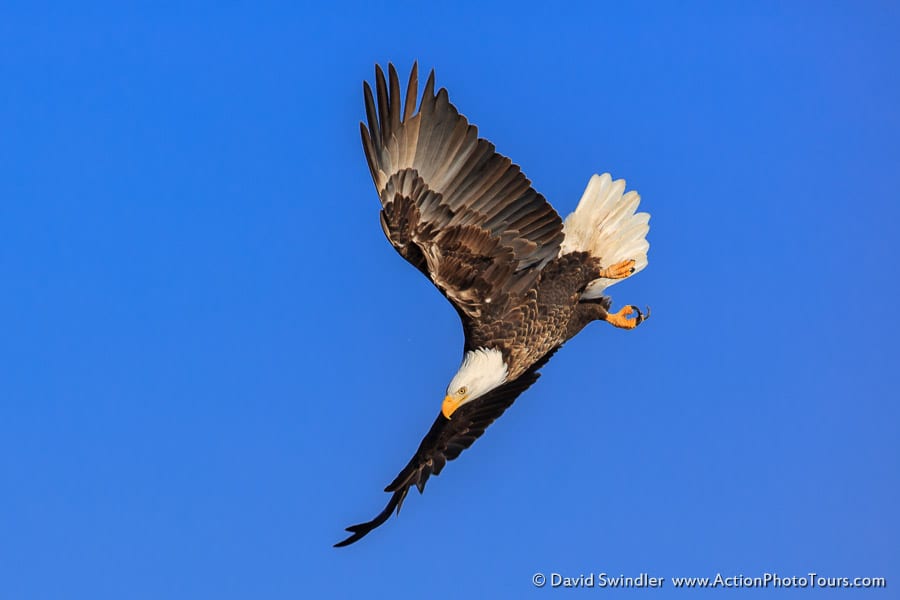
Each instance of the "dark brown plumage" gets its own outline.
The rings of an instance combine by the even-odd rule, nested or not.
[[[590,283],[627,277],[635,270],[635,259],[620,261],[614,266],[596,251],[605,247],[594,238],[564,250],[564,224],[557,213],[511,160],[495,152],[493,144],[478,137],[477,131],[450,103],[445,88],[434,93],[434,71],[429,76],[416,112],[417,66],[412,69],[403,107],[398,77],[391,64],[387,76],[376,66],[375,95],[367,83],[363,84],[368,127],[361,123],[362,142],[370,170],[382,203],[381,226],[394,248],[433,282],[457,310],[463,324],[466,355],[487,350],[501,354],[506,378],[477,397],[463,400],[448,419],[441,413],[406,467],[385,490],[393,495],[384,510],[372,521],[347,528],[353,534],[335,546],[353,544],[399,509],[411,485],[423,491],[428,479],[467,448],[539,377],[538,371],[561,345],[593,320],[605,319],[617,326],[631,328],[643,321],[643,314],[630,306],[611,316],[609,298],[586,291]],[[618,218],[626,212],[612,195],[602,204],[588,205],[587,217],[577,217],[572,226],[585,229],[586,219]],[[630,243],[640,231],[636,229],[624,238]],[[624,314],[634,309],[638,316],[628,319]],[[633,229],[641,225],[636,221],[625,222]]]

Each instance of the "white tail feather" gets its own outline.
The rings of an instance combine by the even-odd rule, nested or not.
[[[609,173],[592,176],[575,211],[568,216],[564,223],[565,238],[561,246],[560,255],[581,250],[599,259],[604,267],[629,259],[635,260],[634,274],[646,268],[649,245],[646,239],[650,217],[649,213],[636,213],[640,198],[636,191],[624,192],[626,183],[622,179],[613,181]],[[606,288],[620,280],[600,278],[589,283],[582,298],[599,298]]]

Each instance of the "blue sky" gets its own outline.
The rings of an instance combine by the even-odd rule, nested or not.
[[[326,7],[231,2],[151,5],[12,3],[0,9],[0,445],[0,596],[11,598],[209,598],[526,596],[555,593],[531,587],[533,573],[693,576],[777,574],[887,577],[889,590],[859,592],[878,599],[900,584],[900,374],[896,228],[900,182],[900,11],[889,3],[750,3],[726,9],[717,3],[449,4],[363,3]],[[613,289],[615,303],[651,304],[654,319],[632,333],[594,324],[557,354],[538,383],[468,451],[406,501],[402,514],[352,548],[332,549],[347,525],[371,518],[388,500],[381,490],[405,464],[431,423],[462,354],[457,316],[439,293],[392,250],[378,227],[378,203],[359,144],[363,81],[390,59],[405,73],[416,58],[449,89],[451,99],[564,215],[574,207],[591,173],[609,171],[639,191],[651,219],[649,268]],[[686,596],[667,585],[653,597]],[[780,592],[742,590],[748,598]]]

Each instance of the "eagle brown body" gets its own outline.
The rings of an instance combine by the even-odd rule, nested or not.
[[[512,294],[504,305],[487,310],[478,321],[471,323],[466,333],[466,349],[482,347],[495,347],[501,350],[511,368],[508,378],[514,380],[545,355],[561,346],[590,322],[602,318],[606,313],[602,302],[580,304],[580,296],[586,285],[597,277],[600,270],[595,261],[585,253],[575,253],[554,259],[542,269],[533,288],[523,293]]]
[[[636,195],[615,196],[617,181],[592,179],[592,200],[565,222],[511,161],[498,153],[450,103],[445,88],[434,94],[434,72],[430,74],[416,113],[417,69],[414,65],[402,107],[398,75],[391,64],[387,81],[381,69],[376,66],[376,94],[364,83],[368,128],[361,123],[362,140],[369,167],[382,203],[381,224],[387,238],[398,252],[432,281],[458,311],[465,335],[465,355],[490,352],[502,354],[503,378],[485,392],[454,406],[453,412],[440,414],[412,459],[385,490],[393,494],[386,508],[372,521],[347,528],[353,534],[336,546],[352,544],[383,523],[402,503],[412,484],[423,490],[428,478],[470,445],[538,378],[538,371],[560,346],[594,320],[605,320],[618,327],[634,328],[645,316],[632,305],[610,314],[611,299],[600,294],[605,286],[646,266],[646,218],[634,214]],[[608,221],[606,232],[597,224]]]

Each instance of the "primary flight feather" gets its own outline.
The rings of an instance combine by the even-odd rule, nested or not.
[[[376,66],[375,92],[364,82],[365,107],[368,127],[361,122],[362,145],[382,206],[380,218],[385,235],[400,255],[425,274],[453,305],[461,319],[465,337],[463,363],[449,384],[439,415],[410,461],[385,490],[392,494],[387,506],[373,520],[346,528],[352,534],[335,546],[351,545],[385,522],[394,510],[398,511],[411,486],[423,491],[427,480],[467,448],[539,377],[539,370],[561,346],[592,321],[601,320],[623,329],[634,329],[648,317],[632,304],[611,312],[612,300],[603,293],[609,286],[642,270],[647,265],[649,214],[636,212],[640,198],[635,191],[625,192],[625,180],[613,180],[608,174],[592,176],[575,211],[563,222],[549,203],[535,190],[517,165],[495,151],[494,144],[478,137],[477,130],[450,103],[446,89],[434,90],[434,71],[429,76],[417,108],[418,73],[414,64],[402,103],[399,81],[394,65],[389,65],[387,80],[381,68]]]

